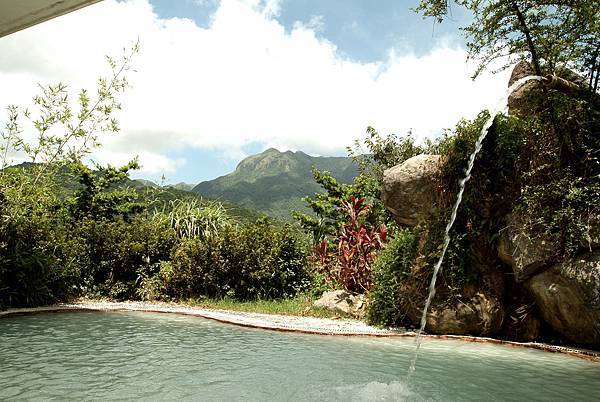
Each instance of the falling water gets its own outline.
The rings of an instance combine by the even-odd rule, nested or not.
[[[448,247],[451,239],[450,233],[457,215],[458,209],[461,203],[466,184],[471,177],[471,172],[473,168],[476,156],[480,151],[484,140],[496,116],[507,108],[508,97],[517,89],[525,83],[531,80],[543,81],[543,77],[537,76],[528,76],[518,80],[511,85],[495,110],[490,111],[490,116],[483,126],[477,141],[473,152],[470,156],[466,172],[465,177],[459,181],[459,190],[456,201],[452,210],[451,216],[446,226],[442,252],[434,268],[433,276],[429,288],[429,293],[423,311],[419,329],[415,338],[416,348],[409,370],[409,378],[414,373],[422,338],[421,336],[426,324],[426,316],[432,300],[435,294],[436,281]]]

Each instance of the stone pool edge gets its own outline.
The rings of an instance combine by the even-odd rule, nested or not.
[[[90,302],[89,301],[41,307],[10,309],[0,312],[0,318],[11,316],[51,312],[88,311],[130,311],[177,314],[195,316],[244,327],[278,331],[323,335],[389,337],[413,337],[417,334],[413,331],[398,329],[383,329],[370,326],[361,321],[348,319],[333,319],[231,311],[167,304],[132,302]],[[480,343],[489,343],[517,347],[531,348],[549,352],[566,354],[586,360],[600,363],[600,351],[569,347],[533,342],[521,342],[507,341],[493,338],[459,335],[443,335],[423,334],[426,339],[446,339]]]

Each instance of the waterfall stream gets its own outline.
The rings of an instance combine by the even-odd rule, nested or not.
[[[417,332],[415,340],[416,348],[409,370],[409,378],[415,370],[422,339],[422,333],[426,325],[426,316],[435,293],[436,282],[448,247],[451,239],[450,233],[456,218],[458,210],[462,200],[467,181],[471,178],[471,173],[474,166],[476,156],[480,151],[484,140],[496,116],[500,113],[506,110],[509,96],[520,87],[527,82],[533,80],[542,81],[544,77],[536,76],[528,76],[518,80],[511,85],[495,110],[490,111],[490,116],[483,126],[477,141],[473,152],[470,156],[464,178],[459,181],[459,189],[457,198],[454,204],[450,218],[446,226],[443,247],[439,259],[434,267],[433,275],[429,287],[429,293],[423,311],[419,328]]]

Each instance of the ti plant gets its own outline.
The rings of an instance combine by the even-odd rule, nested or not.
[[[368,227],[362,219],[369,209],[369,205],[365,204],[365,199],[352,196],[349,201],[343,201],[341,208],[346,214],[347,220],[341,227],[338,234],[338,243],[336,252],[332,254],[328,251],[329,246],[326,240],[321,241],[313,249],[328,281],[336,281],[350,292],[363,293],[369,290],[372,285],[372,265],[375,259],[377,251],[383,248],[387,237],[387,227],[383,224],[373,227]]]

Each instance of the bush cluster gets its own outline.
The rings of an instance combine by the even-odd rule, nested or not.
[[[97,182],[106,182],[106,175],[114,176],[116,169],[94,172],[78,168],[83,187],[73,191],[71,196],[61,198],[59,185],[41,181],[33,182],[31,172],[24,169],[10,169],[1,173],[0,212],[0,307],[16,307],[42,305],[78,296],[105,297],[117,300],[198,298],[203,297],[219,298],[226,297],[239,300],[292,297],[309,286],[311,280],[306,269],[306,247],[290,228],[266,219],[243,223],[236,221],[228,215],[220,204],[185,200],[168,203],[161,209],[151,212],[132,189],[125,189],[121,186],[126,174],[108,186],[100,186]]]
[[[383,326],[395,326],[403,324],[405,309],[403,305],[408,295],[402,293],[402,285],[411,274],[411,267],[413,266],[417,250],[419,237],[415,230],[407,228],[398,230],[383,250],[379,254],[373,267],[373,286],[369,293],[369,302],[367,312],[367,318],[372,324]]]
[[[264,218],[253,223],[239,226],[229,226],[215,235],[204,239],[186,239],[174,249],[171,260],[161,265],[159,277],[166,295],[175,298],[196,298],[200,297],[221,298],[226,297],[239,300],[245,300],[263,298],[271,299],[292,297],[308,288],[310,280],[306,266],[306,256],[303,246],[287,226],[278,227]]]

